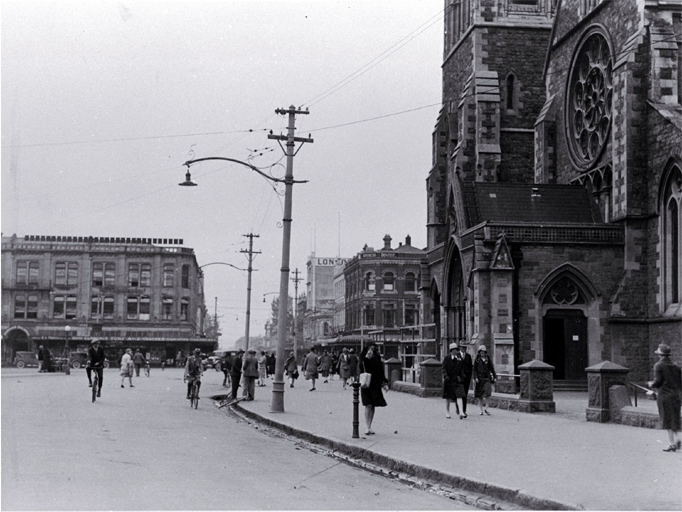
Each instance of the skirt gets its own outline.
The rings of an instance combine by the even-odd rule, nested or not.
[[[667,394],[663,395],[659,393],[658,395],[657,402],[660,420],[662,429],[678,431],[682,430],[681,427],[681,420],[680,416],[681,410],[681,402],[679,396]]]
[[[442,398],[447,399],[454,400],[458,398],[463,399],[467,396],[463,384],[455,382],[449,381],[444,383],[443,388],[443,393]]]
[[[490,397],[492,393],[492,384],[489,380],[483,381],[479,380],[475,386],[475,392],[474,394],[476,398]]]
[[[361,398],[363,406],[372,405],[376,407],[383,407],[388,406],[384,398],[381,386],[371,386],[368,388],[360,388]]]
[[[132,377],[133,375],[133,369],[129,367],[125,367],[127,368],[121,368],[120,373],[119,375],[122,377]]]
[[[318,378],[318,374],[317,371],[311,372],[313,371],[306,371],[305,374],[305,379],[307,380],[316,379]]]

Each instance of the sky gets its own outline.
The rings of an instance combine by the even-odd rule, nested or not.
[[[219,156],[247,162],[279,178],[286,173],[284,149],[266,134],[286,134],[287,118],[274,112],[292,105],[310,112],[296,118],[296,135],[315,140],[300,146],[294,160],[294,179],[308,182],[294,185],[290,269],[300,271],[299,295],[305,292],[306,262],[310,256],[352,258],[365,246],[382,247],[385,234],[392,236],[394,248],[410,234],[413,247],[426,247],[426,179],[431,166],[431,139],[441,102],[441,69],[443,46],[442,0],[342,1],[145,1],[103,2],[1,0],[1,234],[167,238],[181,238],[195,252],[199,266],[219,261],[247,268],[248,234],[255,233],[251,307],[250,336],[262,335],[280,282],[284,190],[242,165],[219,161],[200,162],[190,168],[197,187],[181,187],[188,159]],[[204,268],[206,306],[211,314],[217,312],[222,332],[221,347],[231,347],[245,332],[247,273],[222,264]]]

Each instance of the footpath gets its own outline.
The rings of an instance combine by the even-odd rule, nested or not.
[[[317,390],[310,392],[310,382],[299,379],[293,388],[285,384],[284,413],[271,413],[272,380],[267,380],[267,387],[257,387],[255,401],[241,402],[233,408],[247,417],[328,449],[338,455],[388,469],[392,474],[408,481],[422,480],[489,497],[481,504],[490,508],[498,502],[526,509],[556,510],[563,509],[606,510],[682,510],[682,452],[668,453],[661,451],[668,443],[666,431],[611,424],[600,424],[584,421],[587,399],[582,404],[556,396],[557,413],[523,413],[490,408],[491,416],[480,416],[478,405],[468,404],[468,417],[460,421],[451,405],[452,420],[445,417],[445,401],[440,398],[423,398],[393,391],[386,393],[387,407],[377,408],[372,428],[377,434],[365,436],[364,407],[359,404],[360,438],[353,438],[353,389],[342,390],[341,381],[317,382]],[[206,394],[226,388],[207,386]]]

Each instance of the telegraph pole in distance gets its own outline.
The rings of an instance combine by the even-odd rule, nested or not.
[[[246,352],[249,348],[250,324],[250,314],[251,292],[252,263],[255,254],[261,254],[261,251],[253,251],[253,237],[257,238],[260,236],[250,233],[242,236],[249,238],[249,247],[248,251],[243,249],[239,252],[248,254],[248,266],[247,295],[246,317],[245,338]]]
[[[287,307],[283,306],[288,302],[289,268],[291,236],[293,177],[293,160],[296,153],[295,148],[296,142],[305,143],[313,143],[313,138],[295,137],[295,114],[309,114],[308,110],[301,110],[292,105],[287,109],[276,109],[277,114],[288,114],[288,127],[286,136],[269,134],[268,139],[278,140],[281,148],[281,141],[286,141],[286,149],[285,153],[287,157],[285,180],[285,199],[283,225],[282,263],[280,281],[280,294],[278,318],[278,339],[275,378],[273,382],[273,390],[271,408],[271,412],[284,412],[284,384],[283,375],[285,356],[286,330]]]
[[[294,337],[293,348],[295,361],[298,361],[297,346],[297,326],[298,296],[298,282],[304,279],[298,277],[300,273],[297,267],[293,273],[296,276],[290,279],[295,283],[295,291],[294,314],[294,327],[293,331]]]

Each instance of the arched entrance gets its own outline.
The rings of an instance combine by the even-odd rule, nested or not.
[[[9,366],[13,364],[14,356],[17,351],[27,351],[31,350],[31,344],[28,333],[24,328],[12,328],[3,335],[2,342],[2,352],[1,356],[2,360],[2,366]]]
[[[444,305],[447,322],[444,343],[449,345],[452,342],[461,343],[467,339],[466,311],[466,299],[464,282],[463,277],[463,267],[459,249],[453,245],[446,271],[446,281],[445,285],[446,295],[446,300]],[[447,353],[447,347],[444,346],[444,352]]]
[[[548,309],[543,319],[543,344],[544,362],[555,367],[554,380],[587,380],[585,369],[588,365],[587,324],[587,319],[583,311],[575,309]]]

